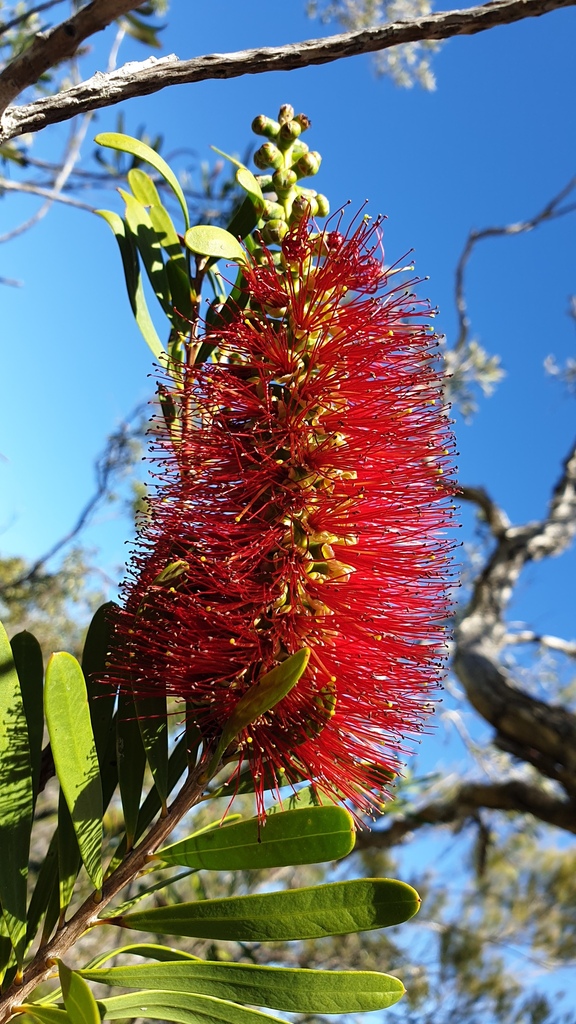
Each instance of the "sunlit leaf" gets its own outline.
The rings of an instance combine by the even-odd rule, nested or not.
[[[122,691],[119,697],[117,724],[117,760],[119,784],[127,839],[127,850],[131,849],[135,838],[146,763],[146,755],[139,723],[132,695]]]
[[[71,1018],[65,1010],[47,1004],[33,1003],[21,1004],[18,1009],[42,1024],[72,1024]]]
[[[146,1017],[160,1020],[181,1022],[181,1024],[272,1024],[287,1024],[283,1020],[264,1013],[213,997],[176,992],[159,992],[154,990],[128,994],[99,1001],[106,1019],[112,1020],[129,1017]]]
[[[224,726],[221,738],[208,770],[208,774],[213,769],[228,746],[245,727],[272,708],[283,699],[298,682],[306,668],[310,657],[310,648],[303,648],[259,678],[257,682],[248,689],[238,702]]]
[[[194,873],[192,869],[188,869],[179,873],[163,879],[158,880],[149,886],[145,886],[135,895],[114,909],[107,909],[99,915],[101,920],[121,914],[125,913],[144,899],[149,896],[164,889],[186,877]]]
[[[170,316],[171,308],[170,289],[162,255],[162,248],[152,224],[148,211],[133,195],[121,189],[119,191],[126,203],[125,216],[126,223],[131,232],[139,252],[150,283],[165,313]]]
[[[56,771],[72,820],[83,862],[96,889],[102,886],[102,869],[101,862],[103,801],[100,775],[91,722],[85,681],[80,664],[69,654],[62,652],[52,655],[47,667],[45,686],[45,712]]]
[[[59,794],[58,813],[58,827],[57,831],[58,849],[59,906],[61,920],[71,900],[76,880],[82,861],[76,833],[70,812],[62,789]]]
[[[25,947],[26,921],[26,894],[28,863],[33,811],[33,794],[32,771],[28,740],[28,730],[22,695],[9,641],[4,629],[0,624],[0,897],[6,925],[16,954],[18,965],[22,965]]]
[[[118,133],[101,133],[94,138],[99,145],[105,146],[128,153],[150,164],[164,179],[171,188],[179,201],[184,217],[186,228],[190,222],[185,198],[180,184],[173,171],[158,153],[141,141],[130,136]]]
[[[200,901],[136,912],[111,920],[117,925],[156,933],[241,941],[282,941],[344,934],[390,926],[406,921],[418,911],[420,902],[418,895],[408,884],[390,879],[363,879],[286,891]]]
[[[143,206],[150,206],[156,204],[161,204],[161,200],[155,184],[151,177],[144,171],[139,168],[133,168],[127,172],[127,178],[130,186],[135,197]]]
[[[111,638],[110,611],[114,606],[114,602],[108,602],[97,609],[90,624],[82,652],[81,665],[85,677],[94,739],[101,771],[105,769],[105,756],[107,751],[113,717],[116,695],[113,689],[102,685],[99,680],[105,670],[106,660]]]
[[[143,988],[206,995],[298,1013],[357,1013],[386,1008],[399,1000],[405,991],[401,981],[388,975],[370,971],[311,970],[271,967],[248,964],[197,961],[188,962],[173,962],[117,967],[101,970],[88,969],[79,972],[83,977],[95,982],[126,988]]]
[[[168,729],[166,697],[161,695],[135,701],[135,707],[146,756],[161,803],[162,810],[165,811],[168,793]]]
[[[22,631],[14,636],[11,641],[11,646],[15,665],[18,675],[28,730],[29,750],[34,798],[36,800],[39,784],[44,726],[43,699],[43,663],[42,652],[38,640],[29,631]]]
[[[100,1024],[101,1018],[97,1003],[88,984],[78,973],[73,971],[59,959],[58,966],[60,981],[65,1007],[72,1024]]]
[[[108,960],[113,959],[120,955],[128,954],[156,960],[163,962],[186,961],[198,961],[197,957],[192,954],[171,947],[150,943],[135,943],[116,948],[96,957],[87,965],[86,970],[99,968]]]
[[[245,252],[239,241],[225,229],[211,225],[198,225],[189,229],[185,235],[185,242],[188,248],[193,252],[200,255],[238,262],[244,262],[246,258]]]
[[[47,910],[53,890],[58,887],[58,844],[57,831],[52,837],[47,851],[40,867],[28,909],[26,940],[27,945],[34,939],[41,920]],[[51,924],[55,925],[58,915],[58,907],[55,918]]]
[[[115,235],[120,249],[129,299],[137,324],[146,342],[157,360],[161,361],[166,354],[164,348],[151,319],[144,295],[140,272],[136,245],[130,231],[126,229],[124,221],[114,211],[96,210],[95,212],[108,223]]]
[[[155,853],[166,864],[185,865],[192,868],[218,870],[238,870],[313,863],[339,859],[350,853],[355,844],[355,831],[352,817],[343,807],[324,806],[282,812],[269,816],[264,825],[256,818],[234,824],[224,824],[221,828],[188,838]]]

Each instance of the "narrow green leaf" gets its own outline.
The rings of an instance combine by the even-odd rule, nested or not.
[[[99,916],[100,920],[105,920],[109,917],[114,917],[119,914],[123,914],[139,903],[148,896],[162,890],[186,877],[194,873],[192,868],[171,876],[157,881],[153,884],[142,888],[138,893],[114,909],[107,908]]]
[[[1,986],[7,969],[14,961],[14,957],[13,948],[4,916],[0,910],[0,984]]]
[[[18,966],[22,965],[25,948],[26,920],[26,895],[28,864],[33,812],[33,788],[27,724],[22,694],[9,640],[4,628],[0,625],[0,875],[0,897],[6,925],[15,951]]]
[[[245,250],[237,239],[225,229],[216,226],[206,225],[198,225],[189,229],[185,235],[185,244],[191,251],[200,255],[243,263],[246,258]]]
[[[149,213],[151,222],[160,243],[167,253],[170,258],[176,261],[186,275],[186,258],[177,231],[167,210],[161,204],[157,204],[150,207]]]
[[[161,803],[162,811],[166,811],[168,791],[168,733],[166,697],[161,695],[135,701],[135,707],[146,756]]]
[[[35,1003],[23,1003],[18,1008],[19,1011],[31,1017],[40,1024],[72,1024],[71,1019],[66,1011],[50,1005]]]
[[[228,746],[243,729],[282,700],[298,682],[306,668],[310,657],[310,648],[303,648],[265,674],[241,697],[230,718],[225,724],[219,743],[208,769],[208,776],[218,763],[222,755]]]
[[[236,238],[240,238],[245,239],[248,234],[256,227],[259,219],[259,211],[250,197],[247,196],[233,215],[225,229]]]
[[[119,696],[117,723],[117,756],[118,776],[127,841],[127,850],[131,849],[135,839],[146,764],[146,753],[144,748],[141,730],[132,695],[123,691]]]
[[[352,817],[344,808],[336,806],[321,806],[300,810],[290,810],[269,816],[264,825],[256,818],[234,824],[225,824],[219,829],[190,837],[155,853],[165,864],[184,865],[192,868],[216,870],[240,870],[302,864],[318,863],[341,858],[350,853],[355,844],[355,831]]]
[[[136,198],[126,191],[118,189],[126,204],[125,215],[126,223],[131,232],[139,252],[150,283],[165,313],[170,316],[171,310],[170,289],[162,255],[162,248],[153,227],[147,210]]]
[[[102,868],[101,864],[103,803],[101,781],[89,710],[85,680],[80,665],[71,655],[61,652],[51,656],[47,667],[45,686],[45,712],[57,776],[70,812],[83,862],[96,889],[102,886]]]
[[[73,821],[62,789],[59,795],[57,836],[58,842],[59,909],[61,921],[69,905],[82,861]]]
[[[164,962],[185,961],[198,961],[197,957],[189,953],[174,948],[151,943],[143,943],[139,944],[130,944],[107,951],[106,953],[95,958],[87,965],[86,970],[99,968],[108,960],[127,954],[144,957]]]
[[[38,640],[29,631],[22,631],[14,636],[11,641],[12,652],[19,681],[28,731],[29,753],[31,765],[34,803],[37,797],[39,784],[44,726],[43,701],[43,663],[42,652]]]
[[[139,328],[146,342],[157,360],[161,362],[166,353],[151,319],[144,295],[138,261],[136,245],[130,231],[127,231],[124,221],[115,212],[103,210],[94,211],[107,222],[115,234],[121,253],[127,289],[132,310]]]
[[[73,971],[59,959],[58,966],[60,981],[65,1007],[72,1024],[100,1024],[101,1018],[97,1003],[88,984],[78,973]]]
[[[173,308],[172,319],[176,324],[184,320],[184,327],[192,314],[192,303],[190,279],[183,267],[184,262],[177,259],[169,258],[166,265],[166,272],[171,294]]]
[[[113,920],[117,925],[156,933],[241,941],[282,941],[345,934],[384,927],[404,922],[419,910],[420,899],[414,889],[405,883],[388,879],[362,879],[286,891],[202,901],[136,912]]]
[[[339,1014],[364,1012],[386,1008],[399,1000],[405,991],[402,982],[389,975],[368,971],[346,971],[295,969],[233,963],[209,962],[199,960],[191,962],[173,962],[117,967],[100,970],[89,969],[78,971],[82,976],[94,982],[127,988],[141,988],[198,994],[299,1013]]]
[[[186,993],[146,991],[131,993],[99,1001],[105,1019],[137,1018],[142,1017],[165,1021],[175,1021],[184,1024],[273,1024],[287,1024],[279,1018],[217,998]]]
[[[110,735],[116,697],[114,690],[102,684],[98,678],[105,671],[107,655],[111,638],[111,629],[109,617],[110,611],[114,606],[114,602],[108,602],[98,608],[91,621],[85,641],[82,656],[81,663],[86,683],[93,734],[101,772],[104,771],[106,754]]]
[[[149,206],[162,203],[157,189],[151,177],[145,172],[139,168],[134,168],[128,171],[127,178],[135,198],[144,206]]]
[[[186,201],[180,184],[174,173],[170,167],[157,152],[138,139],[119,133],[101,133],[95,137],[95,142],[100,145],[128,153],[148,163],[157,170],[174,192],[180,204],[184,217],[186,228],[190,223]]]
[[[26,945],[30,944],[36,935],[41,920],[49,905],[53,889],[58,886],[58,845],[57,830],[52,837],[47,851],[37,876],[36,882],[29,905],[27,919]],[[56,918],[53,922],[55,925],[58,914],[57,909]]]
[[[252,172],[247,167],[243,166],[236,171],[236,180],[240,186],[247,194],[257,211],[262,212],[264,205],[264,197],[260,185]]]
[[[173,790],[187,768],[187,753],[186,738],[184,735],[176,744],[169,758],[168,767],[168,793]],[[136,838],[138,840],[160,809],[161,805],[157,790],[152,788],[140,808]],[[126,838],[124,837],[110,863],[106,872],[107,876],[120,864],[126,853]]]

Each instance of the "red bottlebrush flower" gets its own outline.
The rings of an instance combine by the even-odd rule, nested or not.
[[[263,674],[306,645],[312,651],[308,667],[293,691],[239,734],[236,755],[251,766],[260,814],[264,772],[280,786],[307,778],[332,799],[348,798],[363,810],[380,803],[385,773],[397,773],[408,736],[419,732],[431,708],[427,686],[435,684],[445,655],[449,542],[445,534],[452,521],[451,432],[442,397],[442,380],[426,302],[416,300],[405,285],[390,285],[382,262],[379,226],[363,222],[352,234],[312,233],[305,222],[286,236],[280,256],[268,252],[244,269],[249,302],[219,334],[219,362],[189,367],[165,397],[176,411],[172,427],[158,425],[158,483],[125,586],[125,606],[118,611],[108,679],[142,697],[164,692],[185,700],[210,753],[240,698]]]

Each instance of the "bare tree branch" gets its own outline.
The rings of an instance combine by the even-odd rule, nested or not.
[[[113,105],[127,99],[156,92],[169,86],[213,79],[228,79],[248,74],[260,74],[271,71],[288,70],[335,61],[346,57],[383,50],[403,43],[473,34],[495,27],[574,5],[576,0],[495,0],[485,5],[443,12],[405,22],[275,47],[220,54],[213,54],[182,61],[173,55],[158,59],[150,58],[143,62],[131,62],[112,74],[99,73],[80,85],[58,95],[5,111],[0,141],[43,128],[50,124],[69,119],[79,113]],[[21,71],[16,93],[12,84],[0,95],[2,111],[30,81],[30,69],[27,75]],[[126,8],[137,5],[117,1],[117,6]],[[112,6],[112,0],[102,0],[102,5]],[[42,54],[44,61],[49,57],[46,50]]]
[[[464,783],[450,799],[434,801],[425,805],[416,812],[395,818],[387,828],[358,832],[355,851],[370,848],[389,849],[409,839],[412,833],[425,826],[462,823],[468,820],[474,820],[482,809],[500,810],[515,813],[530,814],[542,821],[576,835],[576,800],[563,800],[539,787],[517,779],[501,783]]]
[[[466,268],[473,251],[478,242],[489,238],[508,236],[529,232],[547,220],[551,220],[565,215],[576,210],[576,202],[563,208],[561,204],[576,187],[576,177],[573,177],[563,189],[554,197],[537,213],[527,220],[500,226],[490,227],[477,231],[471,231],[469,235],[457,265],[455,276],[455,301],[458,319],[458,334],[454,347],[457,351],[465,346],[469,338],[471,324],[469,319],[465,294],[464,281]]]
[[[19,14],[7,22],[0,22],[0,36],[10,30],[23,24],[35,15],[50,9],[64,0],[44,0],[46,1]]]
[[[505,611],[522,568],[528,561],[558,554],[567,548],[576,534],[576,444],[565,460],[563,473],[554,490],[547,517],[541,521],[508,528],[502,532],[486,565],[475,581],[472,598],[456,630],[453,668],[461,682],[472,705],[496,730],[496,745],[535,766],[544,774],[560,782],[571,796],[576,796],[576,715],[567,709],[541,701],[520,690],[499,660],[499,655],[508,634],[504,620]]]
[[[534,643],[546,648],[560,652],[569,657],[576,658],[576,641],[569,641],[559,637],[543,634],[545,635],[538,634],[530,630],[521,630],[516,632],[506,634],[504,640],[507,645],[526,643]]]
[[[47,32],[38,33],[29,47],[10,62],[0,75],[0,113],[4,112],[9,104],[26,88],[36,83],[41,75],[57,64],[73,56],[82,42],[87,38],[102,30],[123,14],[140,6],[145,0],[93,0],[75,14]]]
[[[463,485],[459,487],[459,494],[462,499],[476,504],[482,512],[486,521],[490,528],[492,533],[497,537],[502,535],[506,531],[510,525],[510,521],[505,513],[493,500],[485,489],[481,487],[475,487]]]
[[[4,191],[16,192],[33,195],[38,197],[72,206],[88,212],[94,212],[94,207],[66,195],[59,191],[57,192],[52,188],[47,188],[31,183],[14,181],[4,178],[0,178],[0,194]],[[30,227],[38,218],[38,213],[32,218],[12,231],[0,236],[0,242],[6,241]]]

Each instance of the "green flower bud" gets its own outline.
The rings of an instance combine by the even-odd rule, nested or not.
[[[278,116],[278,120],[281,125],[288,121],[294,120],[294,108],[289,104],[283,104],[280,109]]]
[[[297,176],[295,172],[291,170],[282,168],[276,171],[272,177],[273,185],[278,193],[287,192],[293,187],[297,180]]]
[[[294,119],[300,126],[302,131],[307,130],[311,125],[311,120],[304,113],[300,113],[295,115]]]
[[[267,199],[264,203],[264,208],[261,215],[264,220],[278,219],[282,219],[285,212],[283,206]]]
[[[320,154],[316,151],[310,151],[301,157],[296,166],[298,173],[302,176],[311,176],[316,174],[319,170],[322,158]]]
[[[300,193],[294,200],[292,207],[291,223],[299,223],[303,217],[311,215],[311,217],[315,215],[313,204],[313,198],[310,194]]]
[[[252,130],[255,134],[264,136],[270,139],[276,138],[280,129],[280,126],[278,122],[264,115],[259,115],[252,121]]]
[[[262,170],[269,167],[278,168],[282,167],[284,159],[282,154],[274,143],[268,142],[260,147],[255,153],[253,159],[256,167]]]
[[[275,244],[280,244],[282,240],[289,230],[288,225],[283,219],[271,219],[266,224],[261,232],[263,241],[266,245]]]
[[[328,216],[330,212],[330,206],[328,198],[322,194],[316,194],[316,200],[318,205],[317,216],[324,217]]]
[[[301,128],[297,121],[293,120],[282,123],[279,134],[279,141],[287,142],[291,143],[299,137],[301,133]]]

